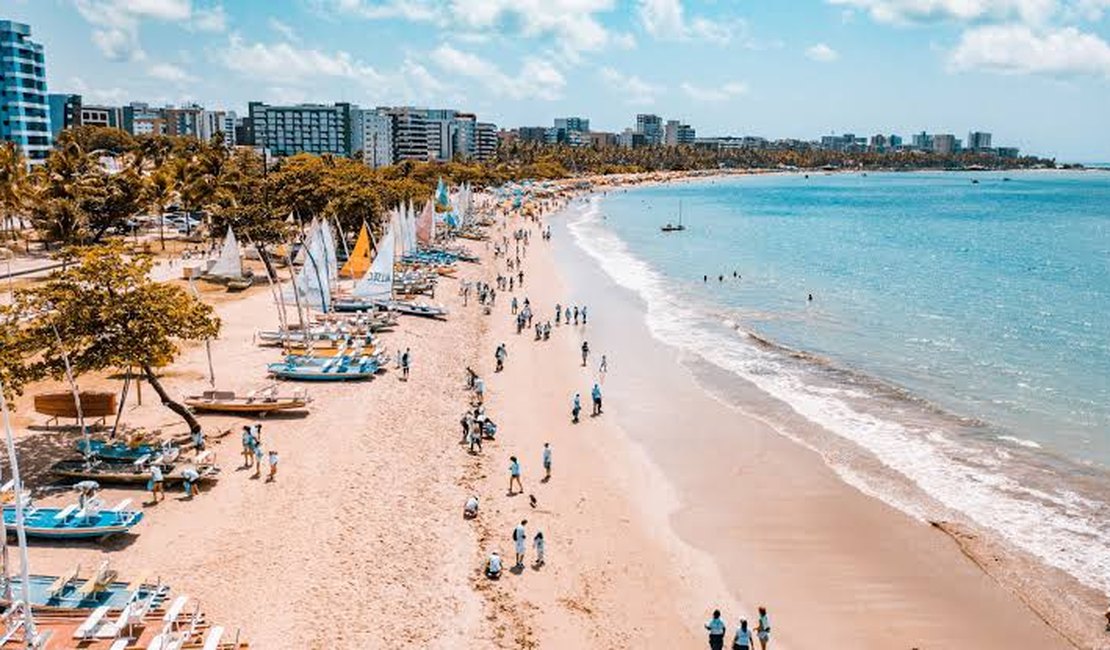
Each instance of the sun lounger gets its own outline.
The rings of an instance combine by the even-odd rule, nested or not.
[[[218,650],[223,634],[224,628],[220,626],[214,626],[209,632],[206,637],[202,650]]]
[[[166,612],[162,620],[172,625],[176,623],[182,612],[188,600],[188,596],[182,595],[176,598]]]
[[[104,618],[108,614],[110,607],[105,605],[95,609],[78,627],[74,632],[73,638],[78,639],[89,639],[94,637],[96,632]]]
[[[101,590],[107,586],[115,577],[115,572],[110,569],[107,561],[104,561],[95,574],[90,578],[78,589],[78,593],[82,595],[88,595]]]
[[[130,639],[126,638],[122,638],[117,640],[110,646],[109,650],[125,650],[130,644]]]
[[[147,575],[149,575],[149,571],[143,570],[135,574],[136,576],[127,586],[127,591],[134,593],[139,591],[147,582]]]
[[[129,507],[132,502],[132,499],[125,499],[111,509],[112,512],[120,512],[124,511]]]
[[[70,573],[60,576],[51,584],[46,593],[48,598],[52,598],[58,595],[65,590],[69,583],[76,579],[80,571],[80,566],[78,563]]]

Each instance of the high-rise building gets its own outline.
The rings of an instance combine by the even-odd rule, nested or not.
[[[487,122],[477,122],[475,125],[475,150],[474,157],[479,160],[483,161],[492,159],[496,154],[498,144],[497,127],[495,124]]]
[[[50,110],[47,94],[44,51],[42,45],[31,40],[30,25],[4,20],[0,24],[0,139],[15,143],[30,164],[42,163],[48,155],[52,145]]]
[[[983,132],[973,131],[968,134],[967,145],[967,149],[974,151],[981,151],[991,149],[992,134],[988,132]]]
[[[354,152],[352,139],[354,114],[359,108],[348,103],[337,103],[333,105],[305,104],[286,106],[273,106],[259,102],[249,102],[248,109],[254,133],[255,145],[269,150],[272,155],[279,157],[294,155],[299,153],[322,154],[350,157]]]
[[[523,142],[544,142],[545,140],[547,128],[543,127],[520,127],[518,130],[518,137]]]
[[[584,133],[588,133],[590,129],[589,124],[589,119],[581,117],[567,117],[563,118],[554,118],[554,128],[569,131],[575,131]]]
[[[53,140],[57,139],[62,130],[81,125],[82,96],[74,94],[48,94],[51,133]]]
[[[406,160],[421,161],[427,161],[429,152],[427,117],[427,110],[410,107],[394,107],[378,109],[384,114],[390,117],[392,124],[393,156],[393,162],[398,163]]]
[[[655,145],[662,144],[664,135],[662,117],[652,114],[638,114],[636,120],[636,133],[643,135],[645,145]]]
[[[696,139],[696,132],[692,127],[677,120],[668,120],[665,126],[664,133],[664,144],[669,146],[688,145],[692,145]]]
[[[960,148],[960,142],[953,134],[935,134],[932,139],[932,149],[935,153],[944,154],[950,154],[958,152]]]
[[[369,167],[378,168],[393,164],[394,160],[393,137],[393,121],[389,115],[377,110],[360,110],[356,122],[356,130],[359,134],[358,139],[360,146],[356,151],[361,150],[362,159]]]
[[[133,102],[123,107],[124,130],[134,135],[161,135],[166,133],[164,117],[161,110],[143,102]]]
[[[892,149],[897,149],[903,145],[903,138],[900,136],[892,134],[888,138],[889,147]]]
[[[122,128],[122,109],[118,107],[81,104],[79,110],[79,119],[77,125],[84,126],[88,126],[118,128]]]
[[[458,128],[456,121],[457,112],[450,109],[432,109],[426,111],[426,120],[428,152],[427,159],[431,160],[448,161],[454,158],[455,152],[456,133]]]
[[[619,138],[618,134],[607,132],[590,132],[588,135],[590,146],[596,149],[612,147],[619,145]]]
[[[934,138],[923,130],[921,133],[912,135],[912,145],[914,149],[925,151],[932,151],[934,147]]]
[[[253,123],[249,117],[245,117],[236,121],[235,126],[235,140],[237,145],[246,146],[255,146]]]

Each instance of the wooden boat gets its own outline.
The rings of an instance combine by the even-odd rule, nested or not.
[[[372,345],[365,345],[357,344],[337,347],[318,347],[314,344],[310,346],[298,344],[285,345],[284,352],[285,356],[302,356],[333,357],[346,355],[348,356],[359,357],[365,355],[373,355],[376,351],[376,346]]]
[[[356,357],[344,356],[329,358],[288,356],[284,362],[269,364],[267,368],[269,373],[277,378],[305,381],[358,381],[372,378],[380,368],[378,360],[370,356]]]
[[[95,439],[91,439],[87,442],[82,439],[75,443],[77,450],[84,455],[110,460],[119,460],[131,462],[143,457],[151,457],[160,453],[163,459],[169,461],[175,460],[179,453],[179,449],[168,442],[160,445],[146,443],[134,445],[122,441],[112,442]]]
[[[37,413],[58,418],[78,418],[74,397],[71,391],[58,391],[38,394],[34,396],[34,408]],[[97,418],[114,416],[118,407],[115,393],[98,391],[81,391],[79,395],[82,413],[85,418]]]
[[[73,503],[63,507],[37,507],[28,500],[24,506],[24,529],[28,538],[60,539],[78,539],[101,538],[129,531],[143,519],[142,511],[130,509],[131,500],[127,499],[108,509],[99,497],[91,496],[78,503]],[[14,533],[16,518],[16,506],[10,503],[3,508],[3,520],[10,533]]]
[[[154,608],[160,607],[170,591],[167,586],[148,582],[145,578],[126,582],[117,580],[117,573],[110,569],[106,560],[92,577],[80,578],[81,566],[77,565],[69,572],[60,576],[46,575],[29,575],[30,601],[36,613],[47,612],[73,612],[77,610],[90,610],[105,606],[115,609],[121,609],[129,603],[139,601],[150,601]],[[10,578],[7,585],[16,596],[22,599],[22,583],[18,575]],[[11,603],[0,596],[0,607],[7,608]]]
[[[399,300],[392,300],[379,303],[383,306],[400,314],[439,319],[446,319],[448,312],[447,308],[437,305]]]
[[[149,466],[159,457],[138,459],[132,462],[120,460],[96,459],[89,461],[82,459],[72,459],[59,461],[52,465],[50,470],[54,475],[64,478],[82,480],[91,480],[106,484],[146,485],[150,477]],[[181,461],[158,463],[162,469],[165,486],[182,484],[184,480],[182,473],[186,468],[194,468],[199,474],[198,483],[209,483],[218,480],[219,468],[214,465],[202,461],[201,463]]]
[[[277,395],[276,386],[269,390],[239,396],[233,391],[206,391],[199,395],[185,397],[185,404],[195,411],[201,411],[251,415],[282,411],[300,410],[306,408],[311,399],[303,390],[290,395]]]

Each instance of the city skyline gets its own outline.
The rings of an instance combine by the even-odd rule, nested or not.
[[[46,46],[48,92],[83,94],[87,103],[196,103],[245,113],[248,101],[465,107],[504,127],[546,124],[563,115],[589,116],[594,130],[620,133],[636,113],[654,113],[693,125],[699,136],[750,135],[813,140],[830,133],[954,133],[961,137],[972,130],[991,131],[997,141],[1064,161],[1096,162],[1110,158],[1110,141],[1092,107],[1107,105],[1110,63],[1105,2],[1090,0],[979,0],[960,3],[899,0],[816,0],[784,7],[650,0],[628,3],[600,0],[502,3],[370,2],[359,0],[299,0],[266,12],[265,3],[161,0],[127,3],[120,0],[15,0],[2,17],[32,24],[35,40]],[[791,21],[797,11],[810,12],[817,20]]]

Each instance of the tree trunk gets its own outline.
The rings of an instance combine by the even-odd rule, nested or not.
[[[260,258],[264,264],[268,275],[271,281],[278,282],[278,277],[276,269],[274,268],[272,259],[265,247],[261,242],[256,242],[255,246]]]
[[[170,398],[169,394],[164,389],[153,370],[148,364],[144,363],[141,365],[144,374],[153,389],[158,395],[161,400],[162,405],[172,411],[183,419],[189,427],[191,435],[201,431],[201,426],[190,411],[186,407]]]

